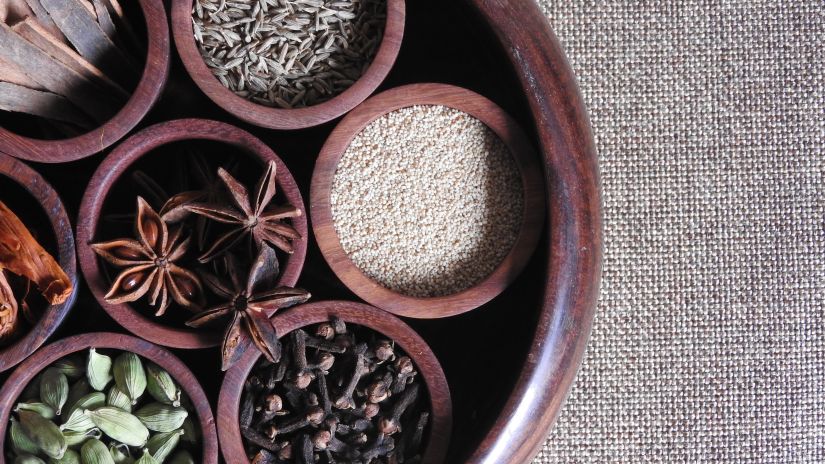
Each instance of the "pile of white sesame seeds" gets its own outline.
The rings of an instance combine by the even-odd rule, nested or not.
[[[410,107],[394,111],[374,121],[356,136],[339,162],[332,186],[331,206],[334,225],[344,251],[362,272],[385,287],[408,296],[427,297],[450,295],[471,287],[490,275],[510,251],[518,235],[523,214],[523,190],[518,169],[507,147],[492,130],[472,116],[449,107],[428,105]]]

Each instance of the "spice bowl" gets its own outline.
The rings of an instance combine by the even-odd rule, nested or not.
[[[264,104],[239,96],[222,83],[213,73],[205,62],[195,38],[195,26],[193,22],[193,5],[209,4],[208,0],[173,0],[172,5],[172,32],[178,52],[187,71],[195,83],[209,99],[226,111],[246,122],[270,129],[299,129],[319,125],[341,116],[359,104],[375,91],[389,73],[400,50],[405,24],[405,0],[386,0],[386,16],[382,37],[372,60],[359,69],[360,76],[345,76],[340,82],[347,82],[345,90],[332,92],[324,99],[300,105],[282,100],[279,106]],[[275,71],[279,76],[288,75],[295,61],[284,51],[273,60],[267,61],[269,67],[286,67]],[[316,50],[312,57],[297,59],[312,63],[299,63],[296,67],[309,68],[329,54],[322,50]],[[333,45],[350,50],[347,40],[330,35],[327,42],[318,46],[327,49]],[[289,34],[298,35],[292,27],[299,23],[295,22],[284,26]],[[255,46],[256,59],[268,45],[260,44]],[[324,16],[312,14],[314,18],[307,27],[311,27]],[[216,31],[217,36],[226,41],[226,30]],[[311,81],[307,81],[308,92],[314,92]],[[316,83],[322,86],[319,91],[328,86],[326,81]],[[254,29],[259,30],[259,20],[256,16]],[[244,65],[233,63],[223,69]],[[337,14],[334,10],[326,9],[327,13]],[[210,31],[199,31],[203,36],[207,35]],[[272,87],[267,85],[260,88],[268,88],[271,95]],[[375,40],[371,37],[366,39],[368,44]],[[206,12],[217,12],[214,8]],[[334,30],[335,26],[323,30]],[[245,39],[249,38],[248,28]],[[321,30],[315,35],[322,36]],[[345,11],[339,15],[349,14]]]
[[[300,305],[280,313],[272,318],[272,323],[282,342],[295,339],[291,335],[307,336],[298,330],[324,323],[330,323],[328,328],[335,326],[357,326],[392,341],[397,354],[399,348],[409,356],[427,392],[429,420],[427,427],[418,426],[422,449],[420,456],[423,463],[438,463],[443,462],[450,439],[452,426],[452,406],[449,387],[440,364],[427,344],[413,329],[391,314],[361,303],[342,301],[325,301]],[[248,462],[240,419],[245,414],[240,411],[250,374],[259,362],[260,354],[249,350],[232,370],[228,371],[222,386],[218,403],[218,431],[222,452],[227,462]],[[325,412],[318,422],[323,422],[322,427],[331,427],[328,421],[334,414],[328,411],[339,411],[340,398],[332,397],[320,399],[318,407]],[[320,371],[308,386],[297,388],[325,390],[337,388],[334,380],[323,384],[318,383],[328,375]],[[409,389],[403,392],[393,389],[389,397],[378,401],[388,401],[396,398],[399,404]],[[331,442],[328,434],[323,440],[323,445],[314,449],[329,450]],[[336,365],[346,362],[336,358],[330,366],[321,369],[332,372]],[[283,421],[279,418],[283,434],[290,426],[286,424],[295,420],[287,418]],[[388,409],[382,406],[376,418],[389,417]],[[292,445],[293,458],[300,453],[300,445]],[[291,408],[289,398],[283,398],[284,409]],[[355,407],[358,400],[353,401],[350,395],[350,408]],[[376,447],[379,439],[387,437],[380,436],[371,442]],[[305,348],[314,346],[307,338]],[[336,433],[332,432],[332,441],[336,440]],[[379,424],[377,429],[386,434]],[[332,406],[324,405],[328,400]],[[309,431],[317,431],[310,426]],[[333,424],[340,425],[336,419]],[[277,441],[278,434],[272,439]],[[418,385],[415,391],[420,392]],[[336,333],[341,334],[336,327]]]
[[[93,155],[116,143],[139,123],[159,99],[168,77],[170,64],[170,43],[166,12],[161,0],[142,0],[120,4],[115,0],[95,2],[108,12],[99,14],[112,29],[98,25],[93,19],[89,25],[82,21],[91,18],[82,2],[51,3],[50,7],[60,10],[51,15],[37,2],[28,2],[36,11],[20,11],[21,21],[13,26],[3,24],[4,48],[27,58],[23,62],[27,72],[15,72],[5,64],[0,74],[11,73],[0,80],[7,81],[3,90],[12,101],[4,100],[5,105],[23,105],[17,110],[35,113],[0,112],[0,152],[19,158],[44,163],[68,162]],[[125,61],[115,61],[115,57],[122,57],[123,48],[109,49],[99,53],[100,42],[88,44],[92,39],[122,47],[128,42],[131,51]],[[86,43],[92,50],[75,51],[63,36],[61,27],[73,31],[75,43]],[[43,69],[39,82],[28,82],[26,75]],[[67,112],[68,104],[86,104],[79,113],[77,106]],[[8,8],[25,8],[26,2],[17,2]],[[56,27],[53,15],[63,26]],[[142,15],[144,23],[136,21]],[[43,110],[50,115],[45,120]]]
[[[168,374],[186,399],[182,399],[181,406],[198,417],[189,416],[196,430],[198,428],[200,462],[211,464],[218,463],[218,444],[214,418],[208,400],[195,376],[175,355],[158,346],[137,338],[121,334],[101,332],[73,336],[48,345],[35,352],[14,371],[0,391],[0,420],[4,424],[8,424],[13,410],[31,382],[57,361],[71,355],[77,356],[91,349],[132,353],[158,366]],[[5,456],[9,437],[5,431],[0,436],[0,452]]]
[[[310,208],[314,234],[325,259],[339,279],[352,291],[367,302],[397,315],[418,318],[441,318],[470,311],[494,298],[516,279],[531,257],[539,241],[545,218],[544,204],[545,188],[539,158],[528,139],[515,121],[493,102],[471,91],[450,85],[426,83],[408,85],[389,90],[369,99],[345,117],[332,132],[319,154],[312,179]],[[382,151],[359,165],[354,162],[342,166],[345,154],[361,134],[378,120],[391,121],[392,115],[408,110],[414,113],[419,108],[440,117],[442,134],[427,134],[428,139],[442,144],[441,138],[462,131],[462,127],[475,127],[487,134],[481,142],[458,140],[451,142],[460,151],[469,146],[484,156],[496,146],[510,162],[511,178],[497,181],[470,179],[486,191],[481,197],[497,200],[505,196],[490,186],[510,189],[520,201],[521,217],[511,217],[509,242],[496,248],[502,258],[496,263],[486,263],[490,269],[486,276],[482,274],[467,280],[464,287],[453,290],[447,287],[438,294],[415,294],[390,285],[364,271],[346,251],[334,214],[335,177],[345,169],[360,176],[339,189],[339,195],[364,187],[352,196],[357,199],[369,198],[368,202],[379,202],[379,188],[365,185],[378,178],[392,199],[383,211],[369,211],[370,219],[403,209],[405,198],[398,198],[404,191],[398,180],[414,168],[423,172],[418,186],[428,182],[424,196],[436,198],[434,208],[449,205],[451,215],[462,217],[461,222],[467,223],[484,219],[467,219],[466,213],[489,208],[476,197],[470,197],[455,207],[453,197],[437,197],[443,184],[463,185],[479,163],[468,163],[459,180],[445,180],[445,165],[453,162],[436,159],[423,170],[415,165],[404,164],[408,153],[412,164],[419,163],[426,153],[417,153],[384,125],[374,133],[387,138],[385,144],[403,148],[404,153],[398,154]],[[360,250],[378,249],[377,255],[396,258],[422,253],[431,243],[419,244],[417,248],[398,252],[389,226],[371,224],[364,236],[372,239],[357,244],[354,248]],[[399,131],[417,129],[407,114],[394,123]],[[367,138],[357,146],[375,147],[383,143]],[[377,163],[386,163],[392,171],[376,171]],[[459,126],[466,115],[476,126]],[[504,171],[499,166],[490,164],[486,172]],[[477,263],[465,259],[460,265],[472,268]],[[422,217],[409,214],[406,221],[421,221]],[[417,206],[430,199],[419,198],[412,201]],[[349,210],[367,211],[357,204]],[[513,209],[505,206],[503,210],[507,217]],[[487,256],[487,251],[472,256]]]
[[[75,242],[70,222],[64,207],[57,193],[42,176],[19,160],[0,154],[0,196],[0,201],[4,201],[9,208],[21,215],[21,219],[25,224],[28,215],[33,221],[50,225],[48,229],[32,231],[37,233],[44,246],[55,258],[71,282],[73,289],[67,300],[60,304],[48,306],[44,309],[42,315],[26,334],[4,347],[0,347],[0,372],[7,370],[19,363],[36,350],[57,330],[74,304],[77,293],[77,276]],[[6,193],[12,194],[5,198]]]
[[[236,183],[248,182],[247,193],[260,195],[261,188],[253,190],[252,185],[262,174],[270,180],[275,195],[272,202],[289,203],[297,213],[289,218],[292,230],[298,237],[292,243],[294,251],[279,258],[278,285],[290,287],[296,283],[301,273],[306,255],[308,230],[304,204],[295,180],[279,157],[264,143],[247,132],[227,124],[211,120],[187,119],[167,122],[148,127],[121,143],[101,164],[92,178],[83,198],[77,225],[81,268],[92,293],[108,314],[129,331],[151,342],[170,347],[190,349],[211,347],[219,344],[222,338],[221,331],[211,329],[195,330],[184,324],[194,313],[173,306],[162,318],[151,316],[159,307],[140,306],[144,299],[111,301],[106,297],[110,287],[127,288],[128,284],[114,280],[121,269],[114,269],[104,260],[106,253],[100,254],[99,242],[115,240],[123,233],[138,233],[132,226],[138,217],[158,217],[154,209],[163,213],[160,204],[167,207],[169,195],[176,199],[200,164],[207,163],[212,177],[206,181],[228,198],[223,174]],[[198,267],[198,275],[191,271],[169,274],[169,279],[184,276],[163,288],[164,295],[168,290],[177,303],[181,303],[174,291],[191,297],[193,279],[204,279]],[[143,183],[137,184],[140,189],[146,183],[157,186],[137,190],[137,196],[168,188],[179,188],[156,202],[153,210],[149,201],[139,201],[135,209],[136,193],[130,181],[138,180],[137,173],[142,173]],[[198,246],[200,233],[173,226],[171,222],[162,230],[181,231],[176,240],[169,238],[169,246],[187,244],[189,250]],[[204,228],[204,246],[199,250],[212,249],[231,232],[216,221],[209,232]],[[174,258],[164,255],[162,264],[157,259],[153,265],[168,269]],[[211,275],[225,275],[227,270],[209,269]],[[252,235],[252,231],[244,231],[236,238],[240,240]],[[194,254],[186,249],[177,248],[187,255]],[[191,308],[195,313],[205,305]],[[202,261],[211,266],[216,262]]]

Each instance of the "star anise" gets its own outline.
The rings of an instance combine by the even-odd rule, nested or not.
[[[103,298],[108,302],[116,304],[135,301],[148,294],[150,306],[157,306],[156,316],[163,315],[170,304],[169,294],[182,307],[196,311],[202,307],[203,295],[202,285],[197,275],[177,265],[176,262],[184,256],[191,240],[182,236],[182,228],[176,227],[170,232],[169,227],[142,197],[138,197],[135,224],[135,233],[139,240],[126,238],[90,245],[96,253],[114,266],[124,269],[114,281],[110,290]]]
[[[205,263],[225,253],[245,237],[250,237],[257,249],[262,249],[265,243],[289,253],[293,252],[292,240],[300,238],[300,234],[291,226],[283,221],[286,219],[301,216],[301,210],[291,205],[285,205],[268,207],[276,193],[276,164],[270,160],[266,171],[255,187],[254,197],[250,197],[248,190],[222,167],[218,171],[218,175],[228,192],[234,206],[226,206],[215,203],[193,203],[185,207],[191,212],[231,226],[229,231],[221,235],[209,249],[198,259]]]
[[[224,255],[229,282],[224,281],[214,275],[204,273],[203,278],[207,287],[226,302],[202,312],[188,321],[187,326],[198,328],[211,322],[231,315],[232,319],[225,332],[222,348],[222,370],[227,371],[253,343],[267,359],[276,363],[280,358],[280,341],[269,319],[277,310],[307,301],[311,295],[303,289],[284,287],[271,288],[279,272],[277,257],[272,247],[264,246],[259,252],[244,280],[240,270],[240,263],[231,252]]]

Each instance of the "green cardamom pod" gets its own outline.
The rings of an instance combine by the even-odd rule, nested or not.
[[[90,439],[83,445],[80,453],[83,464],[115,464],[105,444],[99,440],[95,439]]]
[[[120,389],[117,385],[113,385],[109,390],[106,399],[106,404],[110,406],[119,408],[127,412],[132,412],[132,401],[128,395]]]
[[[26,454],[27,455],[20,455],[15,458],[14,464],[46,464],[43,460],[35,456]]]
[[[95,427],[94,423],[91,420],[83,411],[90,409],[94,410],[105,405],[105,395],[101,392],[92,392],[81,398],[70,408],[70,412],[65,422],[60,426],[61,430],[67,430],[81,432],[89,430]]]
[[[42,374],[40,384],[40,395],[41,401],[52,408],[56,415],[60,415],[68,397],[69,388],[67,376],[55,368],[48,368]]]
[[[85,367],[82,360],[79,356],[75,355],[63,358],[54,363],[51,367],[56,369],[65,375],[70,379],[74,380],[83,377],[85,373]]]
[[[37,413],[46,419],[52,419],[56,416],[54,410],[52,407],[40,402],[22,402],[17,404],[14,410],[16,412],[22,410],[24,410]]]
[[[132,404],[136,404],[139,398],[143,395],[147,385],[147,378],[140,358],[135,353],[123,353],[115,359],[114,368],[114,373],[115,381],[119,389],[128,395],[132,399]]]
[[[156,434],[149,439],[146,446],[150,453],[155,459],[157,461],[162,464],[170,454],[174,451],[178,444],[183,433],[183,429],[178,429],[171,432],[160,433]]]
[[[109,451],[115,464],[133,464],[134,460],[131,456],[129,450],[127,446],[122,444],[110,444]]]
[[[147,451],[149,450],[144,449],[143,454],[143,455],[140,459],[135,462],[135,464],[161,464],[156,460],[155,460],[153,456]]]
[[[170,460],[168,464],[196,464],[193,458],[189,452],[185,450],[181,450],[174,454]]]
[[[90,438],[100,439],[102,436],[102,432],[96,428],[83,432],[63,430],[63,435],[68,447],[73,448],[77,448],[81,446]]]
[[[192,417],[187,417],[184,421],[182,425],[184,432],[181,438],[183,441],[192,444],[197,444],[199,440],[199,429],[196,427]]]
[[[112,379],[112,361],[110,357],[105,355],[99,354],[94,348],[90,348],[87,364],[87,376],[90,386],[97,391],[102,391]]]
[[[12,449],[17,455],[30,454],[34,455],[39,452],[39,448],[29,436],[23,431],[21,426],[18,421],[11,417],[11,423],[9,429],[9,436]]]
[[[157,432],[170,432],[180,428],[188,415],[187,411],[180,407],[176,407],[160,403],[151,403],[137,411],[135,414],[148,429]]]
[[[23,432],[32,439],[39,449],[49,457],[57,459],[61,459],[67,448],[66,441],[58,427],[51,421],[34,412],[21,410],[17,412]]]
[[[99,428],[108,436],[114,440],[130,446],[144,446],[148,440],[149,432],[146,426],[135,416],[118,408],[108,406],[97,409],[93,411],[89,410],[84,411],[92,420],[95,425]]]
[[[53,459],[53,458],[49,460],[49,464],[81,464],[81,460],[80,456],[78,452],[71,449],[67,449],[66,453],[64,454],[63,458],[59,459]]]
[[[70,387],[68,396],[66,404],[72,407],[82,398],[93,391],[89,385],[88,381],[85,377],[80,379],[73,383]],[[71,408],[68,412],[71,414],[72,410]]]
[[[153,363],[149,363],[146,367],[147,375],[147,388],[149,393],[156,401],[175,406],[180,406],[180,402],[181,392],[169,373]]]

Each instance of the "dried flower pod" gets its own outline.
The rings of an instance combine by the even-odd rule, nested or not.
[[[169,373],[153,363],[148,363],[146,367],[147,381],[147,389],[149,393],[156,401],[174,406],[180,406],[181,391]]]
[[[39,453],[39,448],[34,442],[23,430],[19,422],[15,418],[10,419],[9,433],[10,443],[13,451],[18,455],[27,454],[35,455]]]
[[[149,436],[149,431],[145,425],[135,416],[117,408],[105,406],[92,411],[87,409],[83,412],[88,415],[96,426],[105,434],[115,440],[130,446],[145,446]]]
[[[97,391],[102,391],[112,379],[112,361],[109,356],[98,353],[95,348],[90,348],[87,363],[87,376],[90,386]]]
[[[115,464],[113,459],[109,451],[104,443],[97,439],[90,439],[84,443],[81,449],[81,461],[85,464]]]
[[[50,459],[48,464],[82,464],[81,458],[80,454],[76,451],[72,449],[67,449],[62,458],[58,459]]]
[[[53,408],[41,402],[19,402],[15,407],[14,411],[16,412],[22,410],[34,412],[47,419],[53,419],[55,416],[55,412]]]
[[[140,359],[136,354],[127,352],[118,356],[114,363],[113,369],[115,381],[118,388],[129,396],[133,404],[136,404],[138,399],[142,396],[146,388],[147,382],[146,374]]]
[[[51,421],[33,412],[21,410],[17,412],[22,430],[38,447],[41,451],[51,458],[58,459],[62,458],[67,448],[67,443],[58,427]]]
[[[132,412],[132,408],[133,404],[131,399],[128,394],[124,393],[116,384],[110,387],[106,397],[106,404],[123,410],[127,412]]]
[[[41,401],[52,409],[56,415],[60,415],[68,397],[69,387],[67,377],[61,372],[54,368],[48,368],[42,374],[40,380],[40,395]]]
[[[146,446],[150,454],[159,462],[163,463],[166,459],[178,445],[180,439],[184,432],[182,429],[177,429],[173,431],[155,434],[148,441]]]
[[[150,430],[156,432],[170,432],[180,428],[188,415],[186,409],[160,403],[152,403],[135,411],[135,416]]]
[[[134,463],[137,464],[159,464],[159,462],[151,455],[147,449],[144,449],[143,454],[140,459],[139,459]]]
[[[62,425],[60,426],[61,430],[67,430],[81,432],[87,431],[95,427],[94,422],[83,412],[88,409],[96,409],[106,404],[106,396],[101,392],[93,392],[81,398],[74,404],[70,408],[68,417]]]

